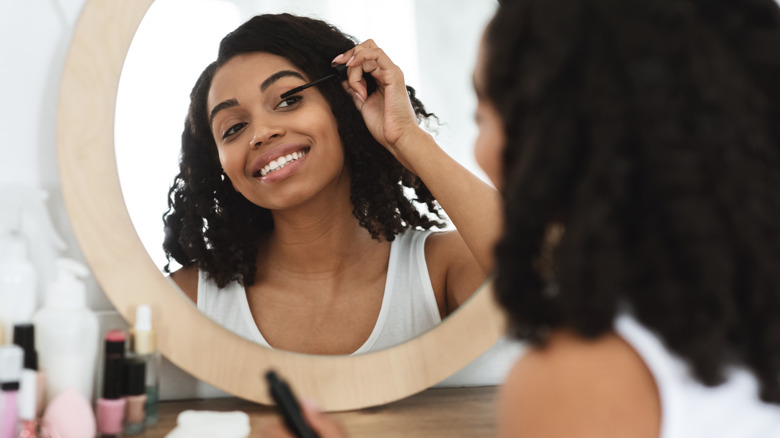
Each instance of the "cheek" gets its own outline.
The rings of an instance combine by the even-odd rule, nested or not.
[[[230,159],[229,155],[224,152],[222,148],[218,148],[218,155],[219,163],[225,173],[230,173],[230,163],[229,159]]]
[[[323,112],[323,114],[312,121],[312,123],[308,126],[314,126],[314,123],[318,123],[317,128],[318,137],[324,144],[320,146],[327,146],[329,153],[338,161],[343,163],[345,159],[345,153],[342,140],[339,134],[337,121],[327,107],[328,112]],[[312,135],[316,135],[313,131]]]
[[[235,183],[244,172],[244,165],[236,156],[218,147],[218,152],[219,164],[222,168],[222,170],[228,177],[235,186]]]
[[[475,160],[497,188],[501,188],[502,176],[502,157],[505,140],[503,134],[500,124],[488,122],[481,125],[475,145]]]
[[[477,137],[475,141],[474,152],[476,161],[480,168],[487,173],[489,166],[489,154],[487,148],[485,137],[486,135],[483,128],[480,127]]]

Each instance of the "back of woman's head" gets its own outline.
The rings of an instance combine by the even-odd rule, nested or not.
[[[169,208],[164,217],[166,236],[163,246],[169,261],[173,259],[185,266],[194,264],[206,272],[221,287],[234,280],[250,284],[254,282],[258,240],[274,228],[270,211],[253,204],[234,190],[230,181],[222,170],[208,119],[207,99],[212,79],[221,66],[242,54],[265,52],[286,58],[312,80],[331,73],[331,61],[335,56],[352,48],[357,41],[321,20],[285,14],[255,16],[222,39],[217,60],[203,71],[191,93],[191,101],[182,138],[180,170],[169,192]],[[443,225],[443,215],[433,196],[420,179],[408,171],[383,147],[371,135],[354,103],[337,80],[322,82],[317,87],[328,102],[335,117],[351,179],[350,196],[353,206],[353,214],[373,238],[391,240],[399,233],[409,228],[429,228]],[[407,87],[412,105],[419,119],[430,117],[411,87]],[[373,78],[367,77],[369,91],[373,88]],[[407,192],[415,193],[414,202],[409,199]],[[428,212],[421,211],[415,203],[423,205]]]
[[[726,2],[667,0],[506,0],[487,32],[486,94],[503,116],[507,140],[504,156],[505,233],[497,248],[497,291],[517,337],[543,343],[549,330],[567,327],[588,338],[610,331],[616,313],[627,309],[691,365],[694,375],[706,384],[718,384],[730,362],[746,365],[760,379],[763,399],[780,403],[780,110],[780,12],[774,0],[749,0]]]

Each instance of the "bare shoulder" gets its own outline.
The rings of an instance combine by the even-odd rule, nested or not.
[[[502,437],[528,436],[561,437],[618,437],[657,438],[660,433],[661,410],[659,397],[653,377],[641,358],[631,346],[614,333],[603,336],[596,340],[586,340],[568,332],[561,331],[552,335],[549,343],[543,348],[533,348],[514,365],[501,392],[499,414],[499,430]]]
[[[469,298],[486,279],[486,275],[457,230],[432,233],[427,239],[425,245],[425,256],[429,274],[436,294],[442,316],[449,314]]]
[[[170,276],[171,278],[182,291],[195,303],[197,303],[198,272],[198,267],[191,265],[190,266],[184,267],[174,272]]]

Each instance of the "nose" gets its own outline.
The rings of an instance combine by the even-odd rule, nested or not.
[[[282,137],[287,132],[283,127],[276,124],[267,124],[257,124],[255,129],[249,146],[252,148],[258,148],[264,143],[276,138]]]

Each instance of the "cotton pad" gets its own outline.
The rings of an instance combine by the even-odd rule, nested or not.
[[[239,411],[224,412],[212,411],[202,411],[188,410],[180,413],[177,418],[177,427],[166,436],[166,438],[212,438],[216,436],[223,438],[247,438],[251,432],[249,417],[246,413]]]

